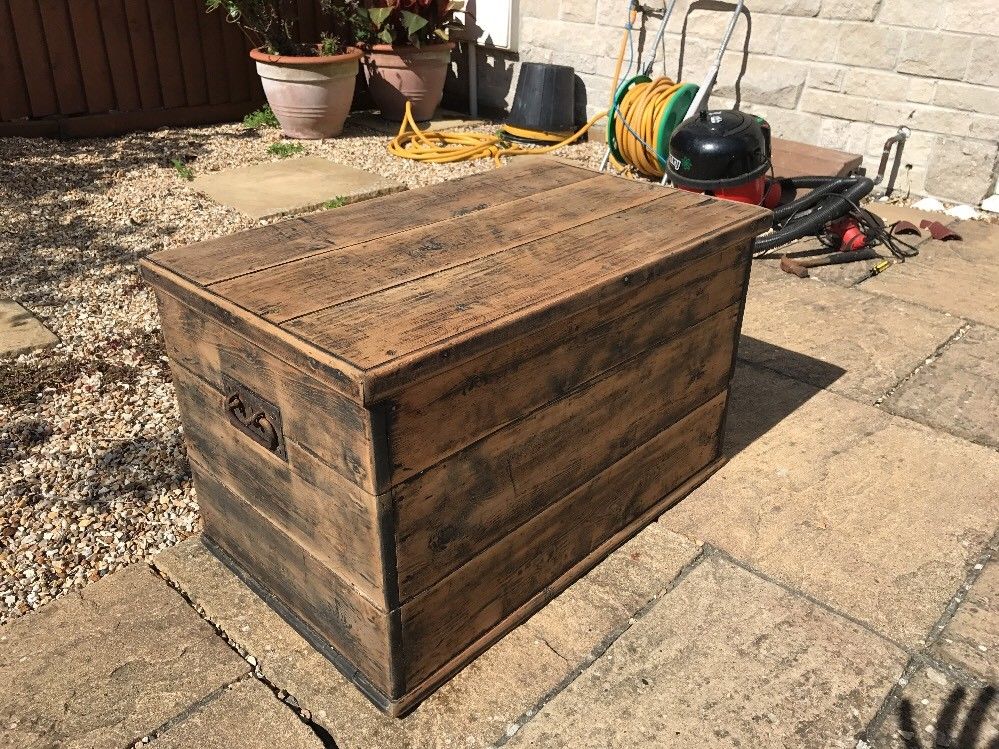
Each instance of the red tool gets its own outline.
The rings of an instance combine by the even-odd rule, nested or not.
[[[839,251],[844,252],[850,252],[858,250],[868,245],[868,238],[857,221],[849,215],[829,223],[826,227],[827,235],[839,238]]]

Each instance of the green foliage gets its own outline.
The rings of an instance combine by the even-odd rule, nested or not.
[[[388,44],[408,44],[417,46],[448,40],[448,30],[456,25],[455,13],[464,9],[464,2],[457,0],[367,0],[364,7],[360,8],[357,15],[362,24],[358,38],[363,41],[378,41]]]
[[[325,32],[320,35],[319,54],[325,56],[331,56],[344,53],[344,48],[342,42]]]
[[[269,54],[295,56],[307,56],[340,54],[356,41],[359,22],[358,13],[361,0],[320,0],[320,25],[333,29],[318,40],[298,40],[294,31],[296,16],[282,0],[205,0],[207,12],[219,11],[224,13],[226,20],[239,26],[255,46],[261,47]]]
[[[331,200],[324,203],[322,207],[323,209],[328,210],[339,208],[344,206],[348,204],[348,199],[342,196],[338,196]]]
[[[301,144],[287,141],[279,141],[271,144],[268,148],[267,152],[281,158],[286,158],[295,154],[302,153],[305,149]]]
[[[269,128],[275,128],[279,126],[277,119],[268,104],[259,109],[245,116],[243,120],[243,125],[246,129]]]
[[[184,161],[178,158],[174,158],[171,163],[179,176],[183,179],[190,181],[194,179],[194,174],[192,169],[186,165]]]

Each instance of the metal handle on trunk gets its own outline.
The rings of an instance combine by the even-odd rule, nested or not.
[[[287,457],[281,427],[280,409],[250,389],[223,374],[223,386],[226,393],[223,406],[230,423],[253,440],[286,461]]]

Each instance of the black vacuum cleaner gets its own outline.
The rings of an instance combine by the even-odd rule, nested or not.
[[[811,176],[777,179],[772,176],[770,129],[764,119],[733,110],[704,111],[678,126],[670,139],[667,172],[673,186],[723,199],[760,205],[771,209],[774,213],[772,230],[754,241],[753,254],[759,256],[806,236],[819,236],[832,249],[851,252],[882,243],[900,260],[916,254],[915,248],[893,236],[879,217],[860,207],[860,201],[873,191],[876,181],[864,176]]]

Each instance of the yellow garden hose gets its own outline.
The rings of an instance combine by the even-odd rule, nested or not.
[[[598,121],[607,115],[606,111],[596,114],[582,127],[574,133],[548,146],[536,147],[525,147],[511,144],[501,136],[485,133],[421,130],[412,116],[410,104],[407,100],[404,118],[397,136],[387,144],[389,153],[402,158],[433,163],[446,163],[483,158],[491,158],[498,164],[503,156],[538,155],[548,153],[573,143],[581,137]],[[533,131],[523,131],[536,140],[540,134]],[[512,135],[517,135],[516,129],[506,128]]]
[[[665,76],[652,81],[631,86],[624,95],[617,109],[613,124],[619,152],[626,162],[645,175],[659,178],[663,176],[665,170],[656,154],[660,149],[659,125],[672,96],[682,88],[682,84],[677,84]],[[650,152],[646,145],[651,145],[655,152]]]
[[[618,85],[630,33],[638,14],[637,5],[631,4],[629,23],[624,32],[616,62],[609,110],[597,114],[573,134],[540,132],[507,125],[503,128],[509,135],[549,143],[538,148],[515,145],[501,135],[467,132],[421,130],[414,119],[408,101],[398,134],[387,145],[388,151],[397,157],[433,163],[448,163],[491,157],[497,165],[503,157],[546,154],[570,144],[582,137],[597,122],[610,114],[607,132],[610,153],[614,165],[623,170],[629,167],[648,177],[662,178],[664,171],[664,155],[673,128],[682,118],[698,87],[674,82],[666,76],[653,80],[643,76],[631,77],[619,90]]]

